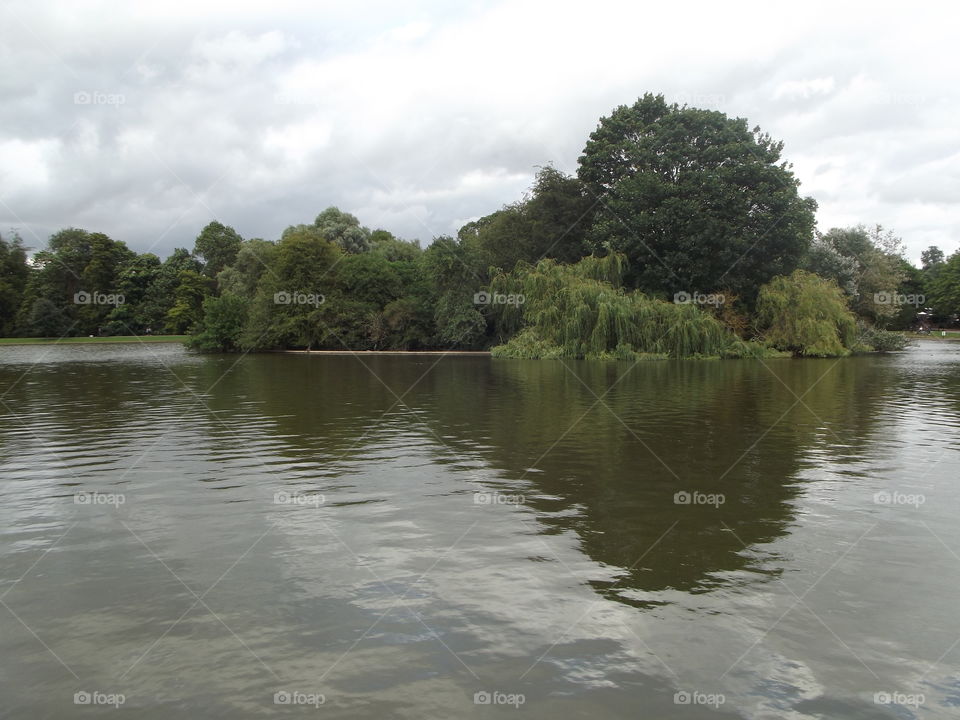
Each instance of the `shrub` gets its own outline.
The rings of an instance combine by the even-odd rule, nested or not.
[[[760,289],[757,307],[757,318],[767,343],[780,350],[804,356],[823,357],[847,356],[856,344],[856,327],[855,318],[848,308],[842,292],[835,282],[803,270],[797,270],[788,276],[778,276]]]

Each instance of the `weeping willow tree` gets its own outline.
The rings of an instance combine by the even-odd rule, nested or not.
[[[842,291],[835,282],[803,270],[796,270],[791,275],[776,277],[760,289],[757,307],[757,320],[764,333],[767,342],[778,349],[805,356],[820,357],[838,357],[848,355],[851,351],[870,350],[858,343],[855,317],[848,307]]]
[[[611,254],[604,257],[587,257],[573,265],[558,264],[551,260],[543,260],[535,265],[519,264],[512,273],[499,273],[490,284],[493,295],[523,297],[523,303],[494,305],[497,325],[502,335],[513,336],[507,343],[493,348],[493,355],[501,357],[553,358],[619,358],[754,357],[770,354],[765,346],[742,341],[713,316],[692,305],[678,305],[651,298],[637,291],[626,292],[620,284],[625,265],[623,255]]]

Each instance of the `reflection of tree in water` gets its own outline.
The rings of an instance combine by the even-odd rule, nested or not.
[[[885,377],[881,364],[857,359],[849,361],[768,361],[766,368],[755,362],[653,362],[639,365],[618,382],[630,364],[503,361],[477,367],[462,383],[446,368],[436,368],[429,417],[443,428],[461,428],[464,443],[483,445],[482,457],[506,479],[507,486],[524,492],[546,533],[577,532],[585,552],[601,564],[630,569],[616,587],[652,591],[670,588],[703,592],[724,581],[716,574],[760,567],[755,554],[743,547],[767,543],[788,531],[803,455],[814,446],[844,462],[856,457],[876,416]],[[674,504],[675,492],[723,493],[727,501],[721,506]],[[457,392],[445,392],[448,382],[457,385]],[[676,527],[656,542],[676,522]]]
[[[800,492],[798,473],[811,449],[830,455],[832,462],[849,462],[861,456],[892,368],[873,359],[777,361],[643,362],[618,381],[629,363],[489,360],[485,358],[446,358],[427,373],[436,358],[363,358],[370,370],[351,357],[302,358],[263,356],[247,359],[217,387],[228,397],[245,387],[294,455],[326,463],[401,433],[438,452],[436,462],[461,463],[464,469],[480,458],[496,474],[504,490],[523,492],[546,535],[575,531],[585,552],[598,563],[624,569],[618,582],[595,582],[597,589],[633,603],[621,593],[675,589],[701,593],[727,581],[723,574],[744,570],[764,571],[755,548],[786,533],[793,516],[792,499]],[[723,493],[727,501],[722,506],[675,504],[675,492]],[[397,400],[384,384],[400,396],[426,372],[404,401],[416,411],[416,416],[399,405],[377,425],[377,418]],[[370,433],[352,452],[350,448],[372,426]]]
[[[375,451],[385,457],[402,443],[419,445],[464,475],[480,461],[507,491],[523,492],[544,534],[575,533],[584,552],[595,561],[624,571],[614,590],[609,582],[595,586],[612,594],[677,589],[700,593],[729,580],[724,574],[762,567],[759,547],[788,532],[802,471],[812,455],[828,458],[833,467],[862,460],[868,440],[884,430],[881,408],[892,388],[914,377],[891,359],[801,360],[701,362],[654,362],[638,364],[619,382],[629,363],[492,360],[474,357],[445,358],[434,367],[435,357],[364,357],[369,370],[353,357],[310,358],[284,355],[193,357],[169,356],[159,349],[122,358],[37,365],[9,394],[10,407],[53,409],[46,426],[35,429],[42,437],[70,431],[72,443],[112,451],[110,435],[119,425],[143,427],[145,449],[159,435],[182,439],[185,452],[196,442],[219,449],[221,457],[262,455],[282,464],[303,463],[304,477],[340,475]],[[725,494],[722,507],[675,505],[674,493],[681,490]],[[396,401],[396,392],[417,414],[399,405],[380,419]],[[676,526],[651,550],[653,543],[676,522]]]

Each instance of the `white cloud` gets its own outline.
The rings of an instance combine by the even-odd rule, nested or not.
[[[792,99],[807,99],[815,95],[828,95],[833,92],[835,84],[833,76],[812,79],[787,81],[779,85],[774,92],[773,99],[779,99],[783,98]]]
[[[0,187],[14,189],[18,196],[28,189],[33,192],[42,192],[50,179],[49,163],[51,155],[58,149],[59,143],[54,140],[47,139],[32,141],[14,139],[0,142]]]

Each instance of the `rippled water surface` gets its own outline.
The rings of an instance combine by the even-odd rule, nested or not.
[[[213,717],[449,718],[498,715],[552,718],[958,718],[960,706],[960,344],[926,341],[901,354],[840,360],[611,363],[495,360],[485,357],[194,356],[175,345],[18,346],[0,349],[0,718]],[[102,704],[110,694],[124,696],[119,710]]]

